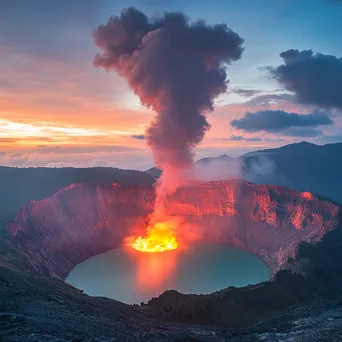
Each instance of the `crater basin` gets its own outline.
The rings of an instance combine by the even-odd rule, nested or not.
[[[260,258],[250,253],[223,245],[204,243],[200,243],[177,249],[177,250],[160,253],[144,253],[136,251],[129,247],[121,247],[90,258],[79,264],[72,270],[66,280],[70,284],[82,290],[89,295],[106,297],[130,304],[145,302],[169,289],[173,289],[186,294],[208,294],[230,286],[240,287],[268,280],[270,276],[270,271]]]

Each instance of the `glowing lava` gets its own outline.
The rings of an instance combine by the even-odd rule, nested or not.
[[[162,221],[148,226],[146,232],[146,237],[139,237],[129,243],[131,247],[138,251],[143,252],[161,252],[178,249],[178,243],[174,234],[174,223],[171,221]]]

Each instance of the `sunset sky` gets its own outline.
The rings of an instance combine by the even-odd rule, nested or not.
[[[225,154],[237,156],[252,150],[274,147],[303,140],[319,144],[342,142],[342,2],[337,0],[153,0],[120,1],[105,0],[0,0],[0,165],[23,166],[109,166],[125,168],[147,169],[153,165],[151,153],[144,139],[144,130],[155,113],[140,105],[139,100],[128,87],[126,80],[93,65],[94,57],[98,51],[91,33],[98,25],[106,23],[110,15],[119,15],[123,8],[134,6],[149,16],[162,15],[164,11],[181,11],[194,20],[203,19],[210,24],[225,23],[245,40],[242,58],[228,66],[230,84],[228,92],[217,99],[215,110],[207,116],[212,127],[196,150],[196,158]],[[294,64],[291,49],[298,50]],[[304,50],[312,50],[313,54],[299,53]],[[289,52],[281,57],[281,52]]]

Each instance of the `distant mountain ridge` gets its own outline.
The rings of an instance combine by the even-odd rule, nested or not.
[[[319,195],[336,201],[342,204],[342,143],[319,145],[304,142],[284,146],[279,148],[262,150],[249,153],[243,156],[242,173],[244,178],[248,181],[272,185],[283,185],[297,190],[304,191],[308,190]]]
[[[302,191],[310,191],[338,202],[342,204],[342,143],[338,143],[322,145],[317,145],[306,142],[301,142],[283,146],[278,148],[267,149],[254,151],[237,158],[233,158],[225,154],[217,157],[211,157],[203,158],[195,162],[195,167],[199,170],[203,171],[210,165],[211,169],[218,168],[219,174],[213,172],[213,178],[209,179],[210,172],[206,172],[206,180],[216,180],[217,175],[223,181],[226,169],[227,178],[243,178],[249,182],[273,185],[282,185]],[[156,178],[160,176],[161,172],[158,168],[152,168],[146,171],[148,174]],[[234,168],[233,174],[230,170]]]
[[[227,155],[223,155],[216,157],[199,159],[195,164],[198,170],[206,173],[203,180],[223,180],[237,178],[243,178],[252,183],[258,183],[272,185],[281,185],[302,191],[309,191],[336,201],[342,204],[342,143],[330,144],[322,146],[304,142],[284,146],[279,148],[261,150],[248,153],[238,158],[233,158]],[[13,214],[17,208],[31,200],[38,200],[50,196],[59,189],[67,186],[72,183],[105,183],[116,182],[122,185],[128,184],[151,185],[160,175],[161,171],[157,168],[151,168],[145,172],[112,168],[17,168],[0,166],[0,226],[2,226],[2,220],[7,221],[8,214]],[[214,170],[214,178],[209,179]]]

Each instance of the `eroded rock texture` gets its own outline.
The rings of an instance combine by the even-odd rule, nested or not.
[[[178,232],[179,238],[188,244],[193,240],[203,240],[226,244],[249,251],[260,256],[270,268],[273,275],[282,267],[286,267],[288,258],[295,256],[298,244],[302,241],[313,243],[320,241],[327,231],[333,230],[337,225],[338,206],[317,198],[309,192],[300,192],[277,186],[254,185],[241,180],[193,183],[181,188],[166,201],[169,214],[181,216],[186,224],[182,225]],[[41,274],[64,279],[75,265],[92,256],[122,245],[126,236],[133,234],[143,234],[148,215],[152,212],[155,198],[153,188],[134,186],[123,187],[117,184],[97,185],[74,184],[60,190],[53,196],[40,201],[32,201],[18,210],[14,221],[6,227],[10,235],[6,242],[20,252],[33,271]]]

